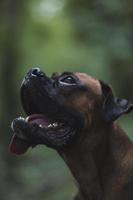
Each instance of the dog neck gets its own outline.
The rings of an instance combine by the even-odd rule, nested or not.
[[[83,200],[88,200],[92,199],[97,200],[102,200],[105,194],[104,193],[105,187],[107,187],[107,183],[109,182],[110,176],[115,168],[127,151],[130,142],[126,135],[123,132],[115,122],[112,126],[102,128],[97,126],[89,132],[83,133],[85,137],[81,137],[81,140],[76,143],[74,143],[71,147],[58,152],[64,160],[70,169],[78,184],[80,193],[81,193]],[[124,141],[125,146],[124,148],[120,146]]]

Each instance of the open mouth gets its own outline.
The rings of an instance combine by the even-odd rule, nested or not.
[[[30,123],[31,124],[35,124],[39,126],[40,128],[44,128],[48,130],[49,128],[49,130],[53,130],[54,132],[54,130],[60,132],[63,130],[64,130],[65,126],[65,123],[56,121],[57,120],[50,120],[46,115],[40,114],[35,114],[31,115],[26,118],[26,122]]]
[[[63,120],[55,120],[51,119],[45,115],[41,114],[32,114],[25,118],[18,117],[12,125],[13,132],[14,131],[15,132],[12,138],[9,149],[11,153],[16,154],[18,155],[23,154],[31,147],[33,147],[37,145],[38,144],[44,144],[50,147],[58,147],[66,145],[66,144],[70,138],[74,135],[74,130],[67,121]],[[36,134],[32,133],[32,128],[36,128]],[[28,128],[30,133],[31,131],[30,139],[28,135],[27,134],[26,136]],[[39,134],[41,134],[42,138],[41,138]]]

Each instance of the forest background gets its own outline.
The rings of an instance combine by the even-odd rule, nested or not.
[[[20,0],[1,0],[0,3],[0,200],[41,200],[45,199],[50,200],[65,200],[72,199],[76,191],[76,188],[72,176],[67,168],[56,152],[43,146],[39,146],[28,152],[23,156],[19,157],[9,154],[8,147],[12,133],[10,126],[12,119],[18,116],[25,116],[20,103],[19,91],[21,82],[27,71],[32,67],[39,66],[43,70],[50,75],[52,72],[73,71],[77,71],[84,72],[110,83],[114,89],[117,96],[133,100],[133,4],[131,0],[37,0],[28,0],[24,1]],[[133,139],[133,114],[123,117],[120,121],[123,127],[128,133],[130,138]]]

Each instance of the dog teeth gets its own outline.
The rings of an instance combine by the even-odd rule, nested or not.
[[[53,127],[52,124],[49,124],[48,127],[49,128]]]
[[[25,120],[27,123],[29,119],[29,118],[28,116]]]
[[[49,123],[48,128],[54,128],[58,127],[58,123],[56,121],[55,123],[50,124]]]
[[[58,126],[58,123],[53,123],[53,126],[56,127]]]

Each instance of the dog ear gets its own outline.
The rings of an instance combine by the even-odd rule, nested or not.
[[[115,97],[112,90],[111,86],[110,86],[104,82],[102,81],[100,81],[102,89],[103,97],[103,111],[104,119],[108,122],[112,122],[114,121],[122,115],[130,112],[133,110],[133,102],[131,101],[129,101],[125,99],[120,99]]]

